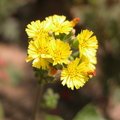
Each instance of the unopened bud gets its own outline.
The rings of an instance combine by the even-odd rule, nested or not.
[[[96,76],[96,71],[91,71],[87,73],[90,78],[93,76]]]
[[[48,73],[49,76],[55,76],[57,73],[57,69],[53,67],[51,68],[50,69]]]
[[[80,20],[80,18],[76,18],[71,21],[73,28]]]
[[[51,31],[50,31],[47,33],[51,36],[53,36],[53,32]]]
[[[74,40],[75,38],[75,36],[71,36],[71,40]]]
[[[72,35],[75,35],[75,31],[76,32],[74,28],[71,32]]]

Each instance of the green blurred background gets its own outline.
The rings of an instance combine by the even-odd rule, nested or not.
[[[77,17],[81,19],[79,23],[76,27],[76,33],[78,33],[83,29],[88,29],[93,31],[97,37],[99,42],[99,48],[97,54],[98,61],[97,68],[97,75],[92,79],[88,81],[84,87],[78,90],[71,91],[67,87],[63,87],[60,82],[56,82],[51,84],[47,84],[45,87],[42,101],[39,106],[40,109],[37,115],[37,120],[120,120],[120,0],[0,0],[0,120],[29,120],[30,118],[34,102],[34,98],[36,93],[36,86],[37,82],[34,76],[32,69],[31,64],[25,63],[25,59],[27,55],[27,51],[28,41],[27,36],[25,30],[27,24],[34,20],[44,20],[45,17],[55,14],[61,15],[65,15],[69,21]]]

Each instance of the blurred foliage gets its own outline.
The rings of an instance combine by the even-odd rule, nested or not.
[[[102,82],[103,88],[103,92],[104,90],[105,94],[108,94],[111,85],[109,84],[113,84],[120,85],[120,68],[119,70],[120,62],[120,25],[119,23],[120,19],[119,14],[120,16],[120,9],[119,11],[120,5],[120,1],[118,0],[117,1],[111,0],[97,0],[99,1],[91,0],[77,0],[77,5],[75,4],[71,9],[71,11],[75,17],[80,17],[81,19],[80,23],[81,27],[85,29],[86,28],[92,30],[96,35],[98,39],[99,43],[99,57],[98,64],[100,64],[102,73],[103,74],[101,84]],[[76,0],[74,1],[75,2],[76,2]]]
[[[120,12],[120,0],[63,0],[59,6],[62,6],[62,8],[55,8],[59,2],[53,3],[51,1],[51,7],[48,0],[0,0],[0,34],[1,40],[6,41],[11,41],[11,43],[18,41],[20,37],[24,38],[24,35],[20,35],[21,31],[24,31],[26,23],[32,19],[41,18],[48,15],[53,14],[63,14],[70,18],[78,17],[81,19],[77,28],[77,32],[83,29],[89,29],[93,31],[96,35],[99,41],[98,60],[98,66],[97,68],[100,73],[97,77],[102,87],[101,90],[105,92],[102,97],[100,96],[96,98],[91,95],[93,94],[97,94],[97,89],[99,92],[99,86],[93,93],[89,95],[92,99],[92,102],[96,102],[97,98],[97,104],[103,102],[103,114],[105,114],[105,109],[107,109],[107,104],[110,104],[104,98],[108,97],[116,103],[120,103],[120,45],[120,16],[119,18]],[[105,120],[98,111],[98,107],[91,105],[91,104],[84,107],[83,101],[86,99],[85,97],[79,102],[78,107],[82,103],[83,109],[79,108],[79,111],[73,120]],[[10,65],[4,68],[0,66],[0,79],[9,80],[11,84],[16,85],[20,84],[20,79],[24,77],[23,72],[17,69],[16,66]],[[53,89],[48,89],[45,93],[43,97],[44,103],[41,105],[45,108],[50,109],[55,109],[59,101],[59,95],[52,90]],[[68,98],[66,103],[62,101],[64,106],[62,109],[64,113],[65,109],[70,115],[74,110],[70,110],[66,108],[66,104],[71,97],[77,101],[71,94],[67,94]],[[45,120],[64,120],[58,116],[50,115],[46,115]],[[36,72],[36,76],[40,78],[42,74],[46,81],[46,71],[44,71],[44,75],[42,72]],[[0,103],[0,119],[4,118],[4,113],[3,108]],[[81,88],[80,91],[81,92],[88,94],[88,93],[84,91],[84,88]],[[76,41],[74,41],[74,48],[78,47]],[[65,10],[63,3],[66,4],[67,8]],[[34,1],[34,5],[28,4],[33,1]],[[48,81],[54,80],[51,76]],[[66,112],[65,112],[63,116],[64,117],[66,116]],[[64,9],[61,13],[60,9]],[[29,15],[25,14],[29,11]],[[76,57],[79,53],[75,53]],[[74,90],[72,94],[75,94]],[[89,90],[85,88],[86,91]],[[23,40],[22,42],[26,40],[24,39]],[[27,18],[24,17],[27,16]],[[111,94],[108,93],[111,92]]]
[[[59,94],[55,93],[54,92],[51,88],[48,88],[43,97],[44,103],[42,105],[43,107],[51,109],[55,109],[57,106],[59,98]]]
[[[1,31],[0,31],[2,35],[3,35],[6,40],[11,40],[11,43],[13,40],[13,42],[18,40],[19,38],[20,29],[19,31],[20,27],[19,29],[19,24],[17,20],[13,18],[7,18],[9,19],[5,20],[2,26],[2,27]]]
[[[48,72],[49,71],[36,68],[33,68],[34,73],[35,71],[35,76],[38,80],[38,82],[43,83],[49,83],[53,81],[54,81],[54,77],[52,76],[48,76],[48,74],[47,76]],[[41,80],[41,78],[42,78],[42,79]]]
[[[64,120],[60,117],[55,115],[51,115],[47,114],[45,117],[45,120]]]
[[[18,2],[15,0],[0,0],[0,13],[1,19],[0,20],[4,19],[12,14],[16,12],[16,10],[20,5],[18,0]]]
[[[19,85],[19,83],[20,83],[22,78],[24,77],[24,73],[14,65],[12,64],[6,63],[8,62],[3,61],[4,63],[5,64],[0,64],[0,81],[1,79],[3,83],[6,82],[7,84],[7,82],[11,84],[12,85]]]
[[[4,114],[4,110],[2,104],[0,102],[0,119],[3,119],[5,115]]]
[[[9,76],[9,78],[11,82],[12,85],[19,85],[21,81],[21,80],[24,76],[24,73],[19,69],[13,65],[9,65],[7,68],[7,72]]]
[[[106,3],[107,3],[107,0],[102,0],[94,1],[94,7],[92,1],[94,0],[88,0],[88,4],[82,5],[82,4],[77,6],[73,6],[72,10],[75,15],[76,16],[81,18],[80,24],[84,25],[86,29],[86,26],[90,29],[95,31],[95,35],[96,33],[100,44],[105,45],[105,40],[109,40],[112,45],[114,52],[114,54],[118,56],[120,55],[120,50],[119,52],[120,46],[120,39],[119,41],[120,33],[120,23],[119,25],[120,18],[119,16],[120,12],[119,7],[120,9],[120,2],[112,5],[113,6],[108,7]],[[81,0],[83,1],[85,0]]]
[[[73,1],[81,4],[85,4],[96,5],[102,5],[100,4],[104,5],[106,1],[107,0],[96,0],[98,1],[94,0],[73,0]]]
[[[102,114],[98,113],[97,108],[96,106],[90,104],[86,105],[80,112],[79,111],[73,120],[106,120],[100,115]]]
[[[115,87],[114,89],[113,87],[111,94],[112,94],[111,97],[116,105],[118,103],[120,102],[120,87]]]
[[[19,21],[15,16],[17,12],[18,9],[24,6],[32,0],[0,0],[0,24],[1,28],[0,31],[0,35],[2,35],[6,41],[18,41],[20,37],[20,28]]]

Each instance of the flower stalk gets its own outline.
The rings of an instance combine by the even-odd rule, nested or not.
[[[37,89],[34,101],[33,109],[31,110],[33,110],[32,115],[30,120],[36,120],[36,117],[39,110],[40,104],[42,97],[43,90],[44,88],[44,84],[42,82],[42,85],[39,81],[37,84]]]

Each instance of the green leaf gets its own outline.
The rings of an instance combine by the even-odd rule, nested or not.
[[[45,120],[64,120],[60,117],[55,115],[51,115],[47,114],[45,117]]]
[[[48,88],[43,97],[44,101],[45,102],[41,105],[46,108],[55,109],[57,106],[59,98],[59,94],[55,93],[54,92],[51,88]]]
[[[72,54],[72,55],[74,58],[75,59],[77,57],[79,57],[79,51],[77,51]]]
[[[73,120],[105,120],[105,118],[103,118],[100,114],[99,112],[98,114],[97,108],[95,106],[88,104],[88,105],[84,107],[81,111],[79,111]]]
[[[38,79],[38,81],[41,85],[41,83],[49,83],[53,81],[54,79],[54,77],[50,76],[48,76],[48,71],[46,70],[35,68],[33,68],[33,70],[35,73],[35,77],[39,78]]]
[[[74,39],[71,47],[75,48],[76,49],[80,48],[79,47],[79,43],[77,39],[75,39],[75,41]]]

